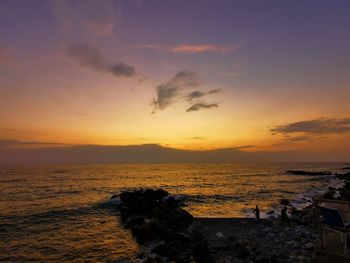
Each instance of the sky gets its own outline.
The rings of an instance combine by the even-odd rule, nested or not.
[[[86,145],[112,145],[116,146],[154,144],[184,150],[207,150],[231,148],[249,152],[296,152],[327,156],[332,159],[349,160],[350,144],[350,2],[346,0],[328,1],[289,1],[173,0],[96,0],[1,0],[0,5],[0,139],[3,149],[23,147],[35,148]]]

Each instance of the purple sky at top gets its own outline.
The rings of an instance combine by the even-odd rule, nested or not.
[[[187,102],[183,98],[186,94],[173,94],[181,103],[167,102],[173,106],[164,110],[168,117],[153,116],[154,126],[163,125],[170,128],[159,134],[171,134],[171,130],[182,129],[191,114],[200,114],[192,128],[197,133],[192,137],[205,137],[206,125],[213,120],[221,122],[215,125],[215,138],[225,138],[227,146],[237,143],[243,138],[229,139],[230,133],[247,134],[243,144],[250,144],[249,137],[256,139],[263,128],[268,135],[270,127],[306,120],[325,118],[347,118],[350,110],[346,102],[350,97],[350,1],[344,0],[331,1],[315,0],[306,1],[250,0],[233,1],[229,0],[146,0],[1,0],[0,8],[0,129],[30,131],[35,134],[43,127],[57,128],[54,123],[63,123],[64,129],[78,131],[79,127],[90,127],[92,123],[101,122],[101,130],[109,130],[117,139],[140,128],[128,121],[133,118],[144,124],[149,122],[150,104],[153,96],[159,99],[160,93],[157,89],[161,84],[173,84],[183,80],[175,78],[177,73],[186,70],[196,73],[202,94],[198,112],[184,113],[191,105],[181,108]],[[79,54],[67,55],[67,47],[81,45],[87,45],[85,51],[98,55],[88,61]],[[176,136],[156,140],[156,130],[148,130],[148,134],[155,134],[139,141],[160,143],[172,141]],[[115,115],[122,127],[129,127],[118,136],[120,129],[109,125]],[[129,76],[117,76],[124,65],[130,70]],[[5,139],[24,139],[14,133],[6,132]],[[174,127],[164,124],[164,119],[174,118]],[[190,48],[192,52],[175,52],[176,49]],[[44,125],[37,122],[37,116],[41,116]],[[208,147],[213,148],[217,140],[213,140]],[[91,131],[94,135],[104,133],[101,131]],[[248,129],[254,131],[254,135],[248,135]],[[73,118],[78,111],[79,121]],[[32,140],[36,140],[39,135],[33,135]]]
[[[208,43],[224,45],[241,45],[238,54],[229,54],[236,58],[241,57],[256,81],[269,84],[269,81],[293,81],[296,76],[318,80],[321,85],[330,78],[344,78],[349,66],[350,26],[350,1],[200,1],[114,1],[115,7],[116,26],[113,28],[112,37],[96,36],[86,31],[81,32],[76,28],[69,32],[63,32],[54,14],[52,1],[38,0],[29,1],[19,0],[3,0],[0,4],[0,46],[18,49],[24,52],[38,53],[58,46],[64,42],[94,42],[112,51],[117,42],[120,47],[148,44],[175,45],[187,43],[196,44]],[[232,67],[232,63],[226,56],[218,56],[208,53],[200,57],[196,63],[201,64],[211,62],[215,62]],[[152,50],[137,50],[133,52],[145,59],[158,59]],[[172,54],[161,54],[166,59],[171,59]],[[249,82],[255,82],[250,78]]]

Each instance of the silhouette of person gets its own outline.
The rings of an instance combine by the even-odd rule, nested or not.
[[[289,218],[287,212],[287,207],[284,207],[281,211],[281,222],[282,224],[286,222],[288,222]]]
[[[261,220],[260,219],[260,211],[258,205],[255,206],[257,207],[253,210],[257,221]]]

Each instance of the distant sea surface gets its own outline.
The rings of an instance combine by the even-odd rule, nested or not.
[[[263,212],[273,209],[278,209],[277,205],[282,197],[294,200],[294,204],[303,203],[328,186],[329,176],[311,176],[287,175],[285,171],[291,169],[315,171],[327,170],[332,172],[341,171],[342,163],[234,163],[232,164],[155,164],[121,165],[77,165],[33,166],[0,166],[0,261],[16,262],[39,261],[54,261],[115,262],[132,261],[138,248],[129,231],[122,228],[119,220],[118,211],[105,205],[105,201],[120,191],[144,188],[163,188],[175,195],[182,195],[187,205],[185,209],[195,216],[204,217],[224,217],[253,216],[252,210],[257,203]]]

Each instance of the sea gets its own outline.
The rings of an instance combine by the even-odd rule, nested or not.
[[[340,163],[232,163],[228,164],[122,164],[100,165],[57,165],[35,166],[0,166],[0,262],[136,262],[136,255],[139,248],[133,239],[129,230],[122,229],[118,209],[109,202],[110,197],[123,191],[144,188],[162,188],[184,200],[185,209],[197,217],[254,217],[252,211],[257,203],[262,213],[274,210],[279,213],[279,199],[288,198],[294,206],[304,206],[311,203],[311,198],[323,191],[331,184],[340,183],[331,176],[304,176],[286,174],[287,170],[327,171],[340,172],[344,165]]]

